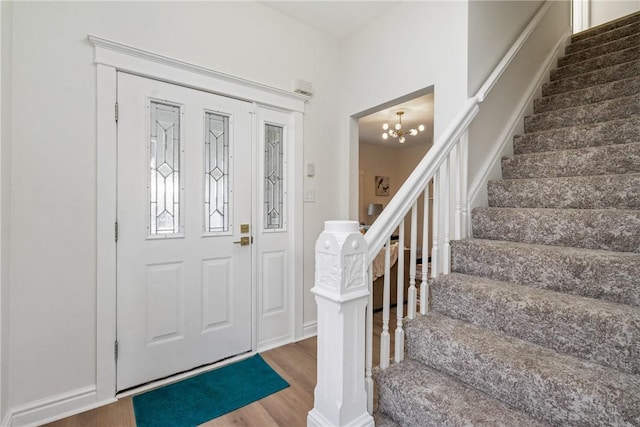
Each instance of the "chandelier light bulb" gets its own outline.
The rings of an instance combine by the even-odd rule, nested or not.
[[[382,127],[385,132],[381,135],[383,140],[387,140],[391,138],[398,138],[398,143],[406,143],[406,135],[415,136],[420,132],[422,132],[425,130],[425,126],[421,123],[417,128],[412,128],[408,130],[402,130],[402,118],[405,113],[406,112],[401,110],[396,112],[397,119],[397,123],[390,125],[388,122],[383,124]]]

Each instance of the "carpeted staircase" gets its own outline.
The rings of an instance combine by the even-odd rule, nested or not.
[[[573,36],[572,41],[535,104],[535,114],[525,119],[525,134],[514,137],[514,156],[502,159],[503,179],[488,183],[489,207],[472,211],[472,239],[452,242],[452,272],[432,283],[432,312],[406,323],[407,360],[375,374],[378,393],[378,426],[640,426],[640,12]]]

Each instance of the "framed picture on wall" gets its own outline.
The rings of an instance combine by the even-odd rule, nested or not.
[[[388,196],[390,187],[389,181],[389,177],[385,176],[375,176],[375,192],[376,196]]]

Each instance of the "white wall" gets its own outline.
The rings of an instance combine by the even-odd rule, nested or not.
[[[513,42],[521,33],[535,13],[544,2],[544,0],[534,1],[469,1],[469,8],[468,42],[469,50],[468,67],[469,71],[468,80],[468,95],[473,96],[496,66],[511,46]]]
[[[475,188],[479,189],[471,206],[487,206],[486,179],[497,179],[501,177],[500,157],[513,154],[512,136],[523,131],[523,114],[532,114],[532,104],[526,102],[538,73],[557,42],[570,34],[570,2],[554,1],[543,19],[493,88],[486,99],[480,106],[480,111],[469,128],[468,178],[470,197],[474,197]],[[548,81],[548,72],[541,76]],[[514,126],[512,133],[509,127],[512,122]],[[522,112],[519,106],[523,105]]]
[[[9,352],[9,247],[10,242],[9,223],[11,187],[10,183],[11,159],[11,95],[11,91],[12,15],[12,2],[2,1],[0,5],[0,140],[0,293],[0,423],[4,419],[8,406]]]
[[[16,2],[13,6],[14,19],[13,34],[14,49],[11,84],[13,91],[12,213],[10,347],[9,405],[13,407],[95,384],[96,360],[96,218],[96,83],[92,47],[85,37],[90,33],[233,75],[289,90],[295,77],[313,82],[316,94],[308,104],[304,121],[305,160],[316,163],[316,177],[306,179],[316,188],[316,204],[305,204],[305,243],[315,241],[325,219],[340,217],[339,201],[348,190],[338,185],[339,174],[335,173],[339,152],[336,74],[337,42],[264,6],[251,2]],[[295,284],[305,288],[305,321],[315,321],[315,305],[308,290],[313,284],[314,254],[307,243],[305,254],[305,284]]]
[[[344,183],[349,182],[349,194],[341,200],[341,218],[358,219],[358,153],[357,120],[347,118],[353,115],[424,88],[434,85],[434,140],[436,140],[460,109],[467,97],[467,2],[434,1],[430,2],[400,2],[383,16],[374,21],[343,43],[341,70],[340,134],[342,166],[338,169],[350,175],[342,177]]]
[[[360,195],[362,202],[359,211],[359,221],[367,224],[371,224],[372,218],[368,217],[367,212],[368,205],[372,203],[380,203],[385,207],[397,191],[399,187],[404,180],[400,180],[398,173],[399,168],[398,157],[399,149],[372,144],[367,144],[361,143],[359,150],[359,167],[363,173],[361,177],[362,181],[360,188],[364,191]],[[377,196],[375,193],[375,183],[374,181],[376,176],[385,176],[389,177],[390,188],[388,196]]]
[[[590,28],[618,18],[635,12],[640,11],[640,0],[590,0],[589,3],[590,8],[589,19]]]

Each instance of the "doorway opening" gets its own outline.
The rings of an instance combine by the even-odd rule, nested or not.
[[[416,92],[367,111],[358,116],[358,165],[359,169],[358,186],[358,219],[364,233],[394,196],[433,144],[434,114],[434,95],[433,86],[422,91]],[[420,264],[423,257],[420,251],[422,247],[423,202],[422,195],[418,201],[418,228],[417,257]],[[374,309],[381,308],[382,302],[383,276],[374,280]],[[405,288],[409,285],[409,256],[405,256]],[[391,283],[391,304],[395,304],[395,293],[396,285]],[[397,277],[397,267],[394,263],[391,267],[391,281]],[[405,229],[405,242],[410,240],[410,227]],[[390,240],[397,240],[399,231],[395,230]],[[429,254],[431,250],[431,242],[428,242]],[[410,213],[405,220],[410,221]],[[432,202],[428,207],[432,210]]]

